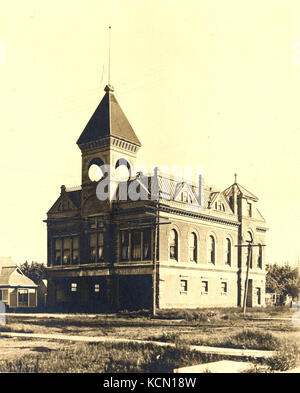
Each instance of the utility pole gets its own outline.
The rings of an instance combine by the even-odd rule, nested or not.
[[[155,212],[154,231],[154,239],[153,244],[154,242],[153,251],[153,307],[152,305],[153,316],[156,316],[156,304],[157,298],[156,300],[157,294],[157,246],[158,240],[157,242],[158,232],[159,219],[158,210],[158,203],[157,201],[155,208]]]
[[[248,248],[247,263],[247,267],[245,283],[245,287],[243,303],[243,312],[245,315],[246,310],[247,302],[248,291],[249,273],[250,266],[252,266],[252,248],[255,247],[265,247],[265,245],[257,244],[252,244],[252,240],[248,240],[247,243],[249,244],[243,244],[234,246],[236,247],[246,247]]]
[[[247,264],[247,268],[245,286],[244,298],[243,307],[243,312],[245,315],[246,309],[247,300],[248,292],[248,279],[250,266],[252,265],[252,251],[251,242],[249,241],[248,247]]]

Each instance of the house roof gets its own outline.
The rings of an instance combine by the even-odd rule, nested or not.
[[[34,288],[38,286],[30,279],[24,275],[18,266],[14,263],[10,257],[0,257],[0,287],[19,287]]]
[[[78,139],[77,144],[79,145],[98,140],[109,136],[113,136],[132,143],[141,147],[141,144],[120,106],[113,93],[114,89],[110,86],[106,86],[104,90],[106,92],[100,103]]]

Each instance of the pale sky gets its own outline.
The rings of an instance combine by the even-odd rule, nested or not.
[[[267,239],[268,262],[295,262],[300,256],[299,228],[300,224],[300,160],[299,156],[300,136],[300,2],[285,0],[118,0],[0,0],[0,125],[1,137],[0,256],[10,256],[18,263],[33,260],[46,263],[46,214],[59,195],[61,185],[75,186],[81,183],[81,155],[76,141],[102,97],[107,80],[108,26],[112,26],[111,79],[118,100],[143,145],[139,152],[138,161],[146,166],[161,165],[203,165],[206,184],[224,189],[234,182],[233,173],[238,172],[238,182],[259,197],[258,208],[266,219],[269,229]]]

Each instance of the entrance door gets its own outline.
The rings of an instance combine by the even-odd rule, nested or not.
[[[261,288],[256,287],[258,288],[255,289],[256,303],[258,306],[261,305]]]

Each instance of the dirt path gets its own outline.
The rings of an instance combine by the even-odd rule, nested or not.
[[[173,343],[168,343],[156,341],[135,340],[131,339],[120,338],[112,337],[95,337],[74,335],[52,334],[30,333],[24,333],[4,332],[0,333],[0,337],[6,337],[26,338],[36,340],[36,339],[55,340],[61,340],[77,342],[87,342],[98,343],[102,342],[131,343],[135,343],[152,344],[160,346],[170,346],[174,347],[176,345]],[[190,349],[204,353],[224,355],[239,357],[266,358],[274,355],[274,351],[251,350],[247,349],[224,348],[216,347],[201,346],[191,345]]]

